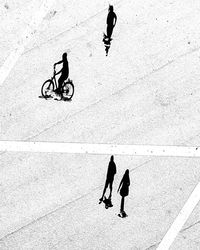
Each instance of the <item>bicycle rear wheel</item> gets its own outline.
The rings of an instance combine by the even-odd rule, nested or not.
[[[63,87],[62,96],[63,94],[63,99],[69,100],[73,97],[74,91],[74,86],[72,82],[73,81],[68,81],[67,83],[66,81]]]
[[[42,84],[41,93],[44,98],[52,97],[51,96],[53,89],[54,91],[54,86],[53,81],[49,79],[50,80],[45,81],[43,85]]]

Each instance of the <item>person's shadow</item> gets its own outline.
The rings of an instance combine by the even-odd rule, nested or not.
[[[105,48],[106,54],[107,57],[111,44],[112,38],[108,38],[104,33],[104,37],[103,40]]]
[[[117,17],[114,11],[113,10],[113,6],[111,5],[109,5],[107,20],[107,34],[104,33],[103,41],[105,46],[106,56],[108,55],[108,52],[110,48],[112,39],[111,37],[113,32],[113,30],[116,24],[117,18]]]
[[[106,180],[102,195],[100,199],[99,200],[99,204],[101,204],[102,202],[106,205],[105,206],[106,209],[113,206],[112,203],[111,199],[112,195],[112,191],[113,187],[112,189],[115,173],[116,175],[116,165],[114,161],[114,156],[112,155],[110,159],[110,161],[108,167],[107,173]],[[108,197],[107,199],[105,195],[105,194],[108,187],[110,188],[110,193]]]
[[[111,207],[113,207],[113,205],[111,199],[112,198],[107,198],[104,196],[103,204],[104,202],[105,206],[106,210],[107,209]]]

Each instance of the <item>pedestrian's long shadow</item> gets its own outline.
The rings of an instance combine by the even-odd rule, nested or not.
[[[108,55],[108,51],[109,51],[111,45],[112,37],[111,38],[113,31],[113,30],[116,24],[117,18],[117,16],[114,11],[114,7],[111,5],[109,5],[108,13],[107,18],[106,24],[107,22],[107,27],[106,34],[104,33],[103,37],[103,41],[105,46],[106,56]]]
[[[104,34],[103,37],[104,35],[103,40],[104,44],[106,53],[106,56],[108,56],[108,54],[111,44],[111,42],[113,39],[106,36],[104,32]]]

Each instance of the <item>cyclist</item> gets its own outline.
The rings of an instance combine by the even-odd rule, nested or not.
[[[69,73],[69,69],[67,57],[67,53],[63,53],[62,58],[62,60],[54,64],[54,70],[55,72],[56,65],[63,63],[63,65],[62,69],[58,72],[54,74],[57,75],[61,73],[61,75],[59,79],[58,80],[58,87],[55,91],[56,93],[60,95],[62,91],[62,86],[64,82],[68,77]]]

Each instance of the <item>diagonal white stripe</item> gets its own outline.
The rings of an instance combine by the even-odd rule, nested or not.
[[[6,60],[3,65],[0,69],[0,76],[1,74],[0,82],[0,86],[2,85],[5,80],[8,76],[11,70],[14,66],[19,58],[22,54],[24,50],[26,45],[28,44],[35,32],[37,28],[42,21],[45,16],[50,9],[55,0],[45,0],[42,4],[39,9],[35,14],[32,19],[32,20],[27,29],[24,33],[21,38],[21,41],[11,53]]]
[[[125,145],[103,144],[98,144],[76,143],[69,143],[47,142],[36,142],[14,141],[0,141],[0,151],[10,151],[19,152],[17,151],[26,152],[44,152],[65,153],[69,153],[92,154],[109,154],[123,155],[158,156],[189,157],[200,157],[200,151],[198,147],[171,146],[163,146],[141,145]]]
[[[200,152],[198,147],[174,146],[163,146],[141,145],[125,145],[103,144],[70,143],[43,142],[36,142],[14,141],[0,141],[0,151],[9,152],[34,152],[67,153],[92,154],[105,154],[124,155],[147,156],[184,157],[200,157]],[[200,182],[194,190],[187,201],[177,217],[164,237],[157,249],[158,250],[166,250],[170,247],[173,242],[200,199]]]
[[[200,199],[200,181],[193,191],[189,198],[173,223],[161,242],[158,247],[157,250],[168,250],[183,226],[198,203]]]

